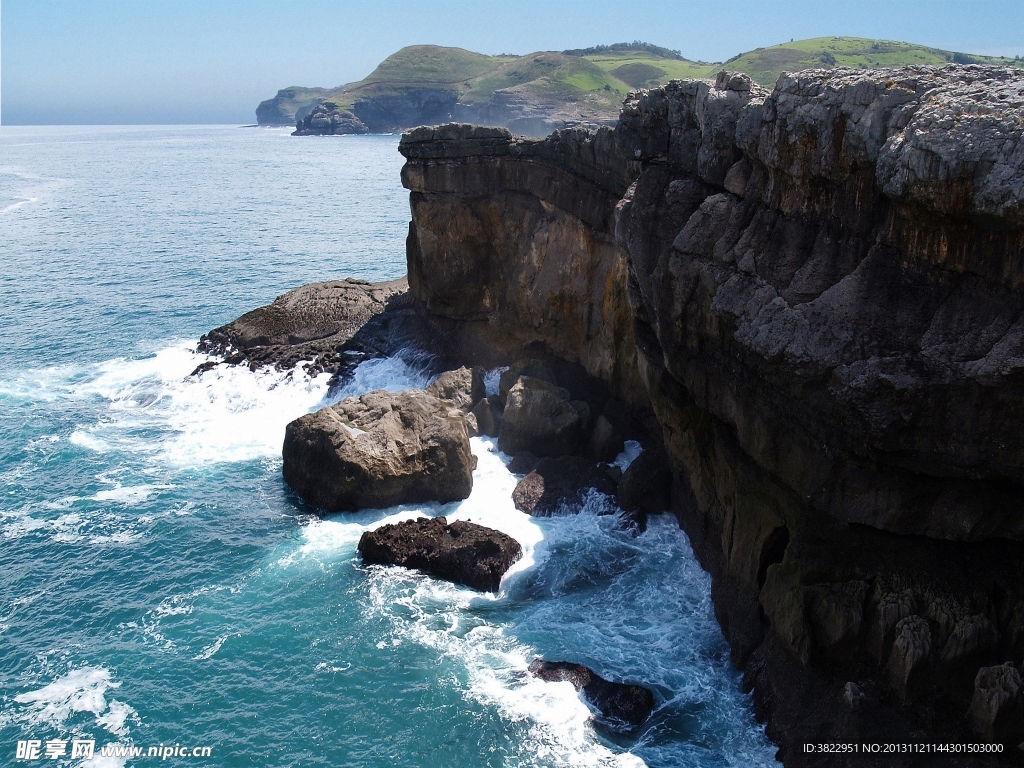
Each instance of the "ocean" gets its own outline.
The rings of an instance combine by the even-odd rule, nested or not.
[[[281,444],[286,423],[339,397],[377,389],[423,387],[437,371],[415,352],[364,362],[340,391],[329,392],[328,377],[220,366],[194,377],[189,374],[208,358],[194,351],[199,335],[303,283],[352,276],[376,281],[403,276],[409,200],[399,182],[398,136],[290,137],[288,128],[148,127],[0,127],[0,413],[0,765],[144,766],[171,763],[200,766],[444,766],[768,766],[775,760],[712,613],[709,582],[672,516],[660,516],[635,540],[586,507],[580,515],[536,520],[514,510],[510,495],[517,481],[491,439],[472,439],[478,465],[468,500],[316,517],[281,479]],[[422,514],[473,520],[516,536],[526,552],[495,595],[479,593],[402,569],[362,566],[355,547],[366,528]],[[655,691],[657,710],[641,731],[628,737],[600,730],[570,684],[540,682],[525,671],[535,657],[584,663],[608,678],[644,684]],[[624,467],[637,450],[631,444],[619,460]]]

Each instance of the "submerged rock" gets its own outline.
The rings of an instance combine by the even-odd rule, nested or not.
[[[529,671],[535,676],[546,681],[555,682],[568,681],[583,695],[584,699],[597,710],[608,725],[622,729],[631,729],[639,726],[650,716],[655,704],[653,693],[647,688],[633,684],[617,683],[606,680],[590,669],[582,665],[569,662],[553,662],[537,658],[529,666]]]
[[[610,476],[588,460],[581,457],[565,456],[556,458],[546,457],[539,459],[534,467],[517,485],[512,494],[513,501],[517,509],[533,516],[549,516],[563,509],[582,506],[588,491],[593,489],[610,496],[615,494],[615,483]],[[513,464],[527,453],[516,455]]]
[[[287,426],[283,449],[283,471],[286,482],[307,502],[325,511],[355,510],[429,501],[448,502],[467,498],[472,490],[472,472],[477,462],[471,453],[465,415],[449,403],[416,389],[396,393],[380,390],[349,399],[296,419]]]
[[[508,393],[499,433],[499,450],[511,455],[526,449],[543,456],[559,456],[578,452],[583,444],[589,416],[589,409],[585,402],[571,400],[567,390],[545,381],[528,376],[521,376]]]
[[[358,545],[358,550],[366,564],[395,565],[418,569],[433,576],[484,591],[497,591],[503,574],[522,556],[521,546],[515,539],[499,531],[465,521],[458,521],[448,524],[445,517],[422,518],[386,525],[363,534]]]

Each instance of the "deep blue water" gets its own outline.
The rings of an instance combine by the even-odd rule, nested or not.
[[[289,492],[280,477],[280,447],[286,422],[326,402],[326,379],[219,367],[195,379],[187,376],[205,358],[193,352],[198,335],[304,282],[348,276],[387,280],[403,274],[409,203],[398,179],[397,137],[292,138],[286,130],[224,127],[1,128],[0,134],[0,764],[42,764],[15,759],[18,740],[95,739],[95,760],[44,760],[59,765],[156,765],[159,758],[100,758],[103,744],[211,746],[212,758],[178,759],[178,764],[228,766],[768,766],[774,752],[754,718],[712,614],[708,582],[673,519],[663,516],[636,540],[613,530],[613,519],[590,513],[535,521],[515,511],[509,496],[516,482],[490,440],[473,439],[480,460],[472,496],[462,504],[370,511],[318,520]],[[381,521],[424,513],[470,518],[515,534],[528,554],[496,595],[484,595],[399,569],[363,568],[354,549],[362,530]],[[644,683],[655,689],[659,709],[637,739],[599,734],[571,686],[532,680],[525,669],[535,655],[584,662],[608,677]],[[344,393],[422,385],[430,379],[413,357],[365,362]]]

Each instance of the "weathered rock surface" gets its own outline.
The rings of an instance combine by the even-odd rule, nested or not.
[[[453,402],[456,406],[465,413],[469,413],[477,403],[486,397],[482,370],[478,368],[471,369],[464,366],[458,369],[444,372],[424,390],[430,395]]]
[[[579,452],[585,443],[590,419],[589,408],[585,402],[570,399],[569,391],[551,383],[528,376],[520,376],[508,393],[499,431],[498,446],[503,453],[514,454],[525,449],[542,456],[560,456]]]
[[[476,462],[470,450],[465,414],[447,402],[416,389],[396,393],[380,390],[355,398],[348,398],[291,422],[286,429],[283,451],[283,479],[306,501],[319,509],[330,511],[382,508],[404,503],[435,501],[443,503],[467,498],[473,487],[472,473]]]
[[[563,511],[579,512],[589,491],[593,489],[609,496],[614,496],[616,488],[615,482],[608,475],[589,460],[578,456],[561,456],[556,458],[546,457],[539,459],[536,464],[517,485],[512,494],[513,503],[517,509],[533,516],[548,516]],[[515,461],[519,460],[521,454],[517,454]]]
[[[404,182],[412,191],[413,225],[408,243],[411,294],[437,316],[461,324],[466,342],[510,349],[537,343],[606,382],[614,395],[656,414],[673,472],[672,506],[712,580],[716,613],[786,765],[893,765],[891,761],[801,755],[802,742],[902,739],[910,732],[969,740],[1001,695],[985,679],[974,705],[977,672],[1024,656],[1024,432],[1018,428],[1024,410],[1024,75],[1010,68],[954,67],[812,71],[782,77],[770,93],[740,75],[723,74],[714,82],[678,82],[630,96],[615,131],[559,132],[543,142],[521,142],[499,131],[452,126],[415,131],[403,138]],[[964,756],[961,765],[986,764],[988,758]],[[844,696],[854,679],[862,696]]]
[[[383,526],[363,534],[357,546],[365,564],[396,565],[421,570],[433,576],[484,591],[496,592],[505,573],[522,555],[521,546],[515,539],[499,531],[465,521],[456,521],[449,524],[445,517],[421,518]]]
[[[599,714],[606,724],[626,730],[640,726],[652,714],[655,704],[653,693],[649,689],[635,684],[617,683],[606,680],[588,667],[570,662],[547,661],[539,658],[529,664],[529,671],[535,676],[549,682],[570,682]]]
[[[406,279],[377,283],[350,279],[310,284],[285,293],[269,305],[249,312],[232,322],[211,331],[202,337],[198,346],[199,351],[218,356],[233,364],[246,364],[254,368],[265,365],[290,368],[303,361],[313,361],[308,367],[311,373],[337,369],[346,346],[360,330],[371,336],[375,328],[367,328],[368,323],[387,309],[396,309],[402,306],[408,290]],[[355,351],[373,344],[358,345],[358,340],[349,346]],[[379,331],[387,327],[383,322]]]

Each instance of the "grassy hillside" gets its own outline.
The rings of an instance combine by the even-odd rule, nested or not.
[[[824,37],[797,41],[754,50],[734,57],[718,67],[745,72],[758,82],[767,86],[773,85],[783,71],[798,71],[803,69],[836,67],[873,68],[923,64],[940,66],[948,63],[1009,64],[1022,64],[1019,60],[1002,57],[979,56],[942,50],[908,43],[848,37]]]
[[[608,120],[616,118],[623,97],[632,89],[661,85],[673,79],[713,77],[722,68],[748,73],[756,82],[771,87],[783,71],[842,66],[868,68],[914,64],[974,63],[1024,65],[1020,60],[958,53],[907,43],[846,37],[827,37],[789,42],[744,53],[722,63],[694,62],[671,50],[639,42],[559,52],[538,52],[521,56],[489,56],[457,48],[423,45],[405,47],[386,59],[362,81],[331,89],[293,87],[280,91],[277,97],[262,103],[256,113],[261,122],[286,122],[321,99],[348,111],[360,99],[402,96],[418,89],[430,88],[449,92],[463,105],[484,105],[499,91],[511,99],[542,105],[560,104],[562,110],[585,120]]]

